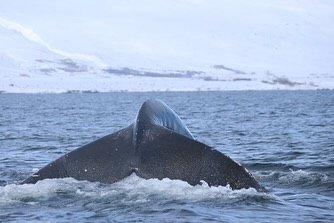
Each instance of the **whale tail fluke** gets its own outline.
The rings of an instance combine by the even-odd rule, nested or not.
[[[97,140],[66,154],[53,162],[49,164],[27,179],[22,183],[35,183],[39,180],[50,178],[57,178],[72,177],[78,180],[98,181],[104,183],[113,183],[120,180],[134,172],[139,176],[145,178],[156,178],[161,179],[165,178],[185,180],[192,185],[200,184],[202,180],[206,182],[211,186],[228,185],[233,189],[249,188],[252,187],[259,191],[264,191],[264,188],[260,186],[253,176],[242,166],[224,154],[200,142],[196,141],[188,129],[182,122],[178,115],[170,108],[166,104],[159,100],[147,100],[139,109],[135,123],[121,130]]]

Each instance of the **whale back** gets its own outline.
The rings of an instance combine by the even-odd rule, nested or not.
[[[168,106],[163,102],[159,100],[146,100],[142,105],[137,114],[136,120],[135,121],[133,138],[134,144],[136,147],[145,140],[145,137],[151,136],[150,131],[153,125],[162,127],[170,130],[191,139],[195,139],[194,138],[188,129],[183,123],[177,114]]]

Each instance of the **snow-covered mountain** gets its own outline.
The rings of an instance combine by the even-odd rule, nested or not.
[[[14,0],[8,1],[0,0],[0,91],[11,92],[50,92],[83,91],[106,91],[213,90],[300,89],[311,89],[334,88],[334,2],[329,0],[236,0],[232,1],[222,0],[136,0],[95,0],[45,1],[41,0],[27,1]]]

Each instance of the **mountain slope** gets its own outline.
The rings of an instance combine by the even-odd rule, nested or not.
[[[271,89],[305,89],[334,88],[334,23],[334,2],[326,0],[296,0],[248,1],[242,0],[226,1],[176,0],[111,1],[101,0],[93,1],[66,1],[46,2],[41,0],[31,1],[0,1],[1,7],[0,14],[0,91],[15,92],[60,92],[74,90],[108,91],[195,90],[238,90]]]

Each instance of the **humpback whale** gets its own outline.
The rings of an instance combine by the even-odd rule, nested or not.
[[[37,181],[49,178],[62,178],[71,177],[79,180],[96,181],[110,184],[118,181],[134,173],[141,177],[146,179],[153,178],[164,179],[162,178],[179,179],[185,181],[192,185],[201,184],[203,180],[210,186],[228,185],[233,189],[250,188],[254,188],[258,191],[266,190],[259,184],[248,170],[232,159],[228,156],[209,146],[197,141],[175,112],[163,102],[159,100],[147,100],[142,105],[138,112],[134,123],[127,127],[74,150],[53,161],[25,180],[21,183],[36,183]]]

